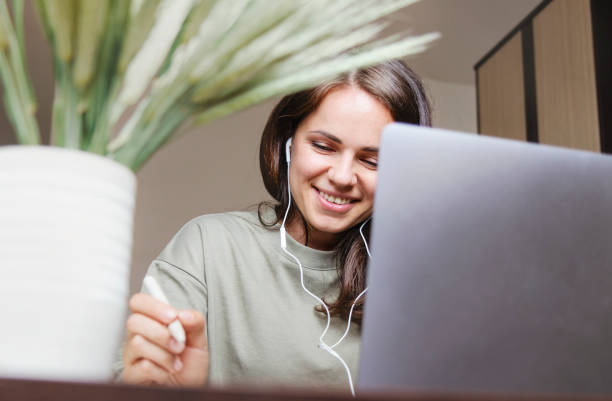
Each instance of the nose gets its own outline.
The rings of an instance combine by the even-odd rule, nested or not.
[[[328,169],[328,177],[332,183],[340,188],[345,188],[353,186],[357,184],[357,178],[355,172],[353,168],[352,158],[348,157],[343,158],[339,159]]]

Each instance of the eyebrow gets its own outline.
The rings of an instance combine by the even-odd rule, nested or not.
[[[342,144],[342,141],[337,137],[325,131],[321,130],[312,130],[311,133],[318,133],[339,144]],[[371,152],[378,153],[380,148],[376,147],[365,147],[360,150],[367,152]]]

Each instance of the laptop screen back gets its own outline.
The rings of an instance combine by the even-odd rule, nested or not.
[[[372,238],[373,257],[368,272],[369,290],[366,303],[358,390],[463,391],[592,394],[612,394],[612,156],[393,123],[385,129],[381,146],[379,176],[374,211]]]

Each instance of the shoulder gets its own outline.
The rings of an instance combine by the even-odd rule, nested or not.
[[[193,226],[197,226],[207,230],[214,228],[227,228],[250,227],[263,227],[263,224],[260,222],[257,211],[234,211],[230,212],[201,215],[192,219],[185,224],[185,227]]]
[[[229,235],[234,236],[243,233],[249,233],[254,234],[274,231],[275,225],[270,225],[269,222],[273,221],[268,210],[263,210],[262,217],[266,223],[265,226],[261,221],[257,210],[251,211],[236,211],[203,215],[193,218],[184,225],[181,231],[188,231],[194,234],[199,233],[202,239],[217,238],[220,236]]]

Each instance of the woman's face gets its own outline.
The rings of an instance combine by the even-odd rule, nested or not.
[[[316,110],[304,119],[298,127],[292,141],[290,173],[291,192],[294,200],[309,226],[309,246],[318,249],[330,249],[339,240],[341,233],[371,216],[377,179],[378,148],[383,127],[393,121],[391,114],[387,108],[365,91],[349,86],[343,86],[334,89],[326,95]],[[299,241],[305,239],[300,219],[296,219],[288,225],[288,232]]]

